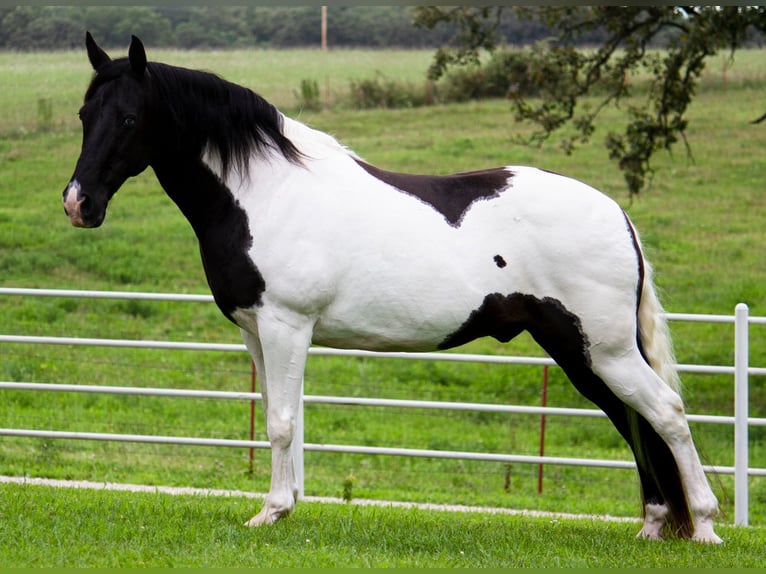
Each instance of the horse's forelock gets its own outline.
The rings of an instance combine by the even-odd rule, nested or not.
[[[90,100],[95,94],[98,89],[102,86],[121,77],[126,73],[130,71],[130,65],[126,57],[114,60],[103,66],[96,72],[94,72],[93,76],[84,96],[84,101]]]

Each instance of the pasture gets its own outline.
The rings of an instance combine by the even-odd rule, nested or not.
[[[604,135],[624,111],[608,109],[592,142],[568,157],[553,144],[538,150],[511,143],[511,137],[526,127],[514,125],[507,102],[497,100],[412,109],[353,111],[339,104],[321,113],[295,110],[295,92],[303,78],[315,78],[333,94],[347,87],[348,79],[371,77],[375,72],[419,82],[430,60],[429,52],[155,52],[148,46],[150,58],[210,70],[252,88],[302,121],[333,134],[373,164],[399,171],[443,173],[512,163],[536,165],[587,181],[622,202],[641,233],[668,312],[731,313],[736,302],[745,301],[754,315],[766,315],[766,269],[763,264],[766,167],[761,160],[766,128],[748,123],[764,111],[758,104],[766,79],[762,52],[741,52],[724,79],[714,63],[691,109],[688,135],[693,161],[680,148],[656,159],[653,185],[643,196],[628,203],[622,178],[600,145]],[[62,212],[60,198],[79,151],[80,137],[76,113],[90,74],[84,51],[58,54],[0,54],[0,103],[6,111],[0,119],[0,284],[6,286],[135,290],[207,293],[193,233],[149,172],[127,183],[114,199],[105,226],[95,231],[74,230]],[[536,467],[311,453],[307,457],[307,495],[340,496],[349,483],[354,497],[470,504],[632,516],[638,515],[638,482],[632,471],[547,467],[543,494],[537,494]],[[126,499],[148,505],[145,517],[159,510],[159,520],[218,521],[213,540],[230,539],[234,548],[255,552],[254,539],[275,546],[282,540],[329,540],[335,530],[375,533],[384,523],[401,532],[434,530],[444,541],[407,562],[408,543],[398,534],[399,553],[371,556],[374,565],[506,565],[528,523],[510,517],[410,518],[408,512],[306,505],[272,532],[254,534],[237,527],[253,511],[253,502],[148,499],[134,495],[56,493],[2,486],[4,501],[34,494],[66,528],[67,508],[106,505],[114,512],[141,516]],[[0,442],[0,473],[264,491],[268,488],[268,454],[258,451],[252,475],[245,452],[220,449],[101,444],[2,438]],[[0,351],[0,379],[7,380],[246,390],[250,386],[247,356],[3,345]],[[0,412],[5,426],[246,438],[248,406],[209,401],[38,395],[3,391]],[[539,404],[541,369],[312,358],[306,374],[306,393]],[[0,333],[239,342],[238,331],[211,305],[7,298],[0,300]],[[306,409],[306,441],[536,453],[539,418],[429,413],[318,406]],[[719,551],[632,542],[637,525],[567,524],[569,544],[595,544],[572,551],[568,565],[598,565],[587,558],[596,554],[613,564],[646,564],[639,559],[671,549],[691,557],[692,565],[739,565],[725,549],[740,548],[743,557],[754,557],[764,546],[750,546],[766,522],[766,488],[763,479],[751,478],[750,531],[721,528],[721,535],[733,543]],[[630,459],[628,449],[605,421],[549,419],[547,455]],[[731,330],[728,326],[672,324],[679,363],[731,364]],[[688,413],[732,414],[731,377],[687,375],[684,381]],[[731,430],[726,427],[691,427],[705,463],[731,465]],[[589,407],[557,369],[552,369],[548,405]],[[505,346],[484,339],[461,349],[470,352],[541,355],[529,338],[522,337]],[[475,542],[491,559],[451,557],[446,548],[487,534],[475,524],[495,521],[492,543]],[[40,539],[39,520],[10,512],[18,522],[2,521],[2,527]],[[730,478],[711,479],[724,511],[720,524],[732,521]],[[766,330],[752,328],[750,364],[766,366]],[[751,380],[750,416],[766,416],[766,386]],[[766,466],[765,433],[751,430],[751,465]],[[37,101],[49,98],[53,115],[41,130]],[[614,555],[605,540],[624,539],[626,556]],[[340,551],[366,564],[352,542]],[[7,554],[4,563],[24,566],[23,554]],[[328,530],[318,531],[316,516],[328,517]],[[341,554],[316,564],[345,564]],[[529,565],[553,565],[550,554]],[[549,537],[549,524],[529,536]],[[202,546],[195,565],[209,564]],[[150,532],[174,532],[157,522]],[[136,563],[140,553],[124,556],[125,563]],[[284,554],[273,565],[293,565]],[[592,527],[605,536],[585,536]],[[160,556],[146,562],[163,566]]]
[[[763,567],[764,530],[725,526],[717,528],[727,542],[717,546],[693,544],[676,540],[659,543],[633,539],[638,524],[550,517],[533,517],[467,512],[429,511],[412,508],[371,507],[306,501],[296,515],[269,528],[247,529],[239,525],[239,518],[249,512],[253,501],[238,497],[176,496],[167,494],[88,491],[6,484],[0,491],[3,518],[0,523],[0,564],[7,567],[281,567],[454,567],[458,568],[561,567],[738,567]]]

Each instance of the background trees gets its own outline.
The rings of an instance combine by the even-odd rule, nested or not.
[[[513,103],[515,120],[532,122],[537,127],[531,141],[541,142],[566,125],[574,128],[574,134],[560,140],[570,153],[577,143],[587,141],[593,133],[595,119],[605,107],[625,102],[632,95],[631,75],[649,75],[648,96],[639,104],[627,103],[629,119],[622,132],[611,131],[604,142],[611,158],[617,162],[632,195],[640,192],[652,172],[650,161],[655,152],[671,149],[680,139],[685,143],[686,115],[707,60],[721,50],[734,51],[761,38],[766,29],[766,9],[762,6],[648,6],[626,7],[604,6],[549,6],[533,8],[496,7],[420,7],[415,9],[417,25],[431,30],[445,23],[457,28],[458,47],[438,49],[430,70],[431,78],[439,78],[448,67],[477,61],[482,50],[493,51],[502,39],[500,25],[504,12],[513,11],[520,20],[529,19],[556,33],[530,51],[526,63],[526,76],[536,84],[535,100],[520,91],[510,91],[508,95]],[[593,49],[583,50],[575,48],[586,39],[595,40]],[[581,105],[587,96],[595,96],[588,106]],[[762,111],[753,110],[754,117]]]
[[[270,47],[302,47],[320,45],[320,12],[319,6],[192,6],[188,7],[172,6],[159,7],[137,6],[22,6],[0,8],[0,48],[22,50],[65,49],[82,46],[84,30],[89,30],[105,47],[123,47],[129,43],[131,34],[136,34],[146,43],[157,47],[216,48],[257,46]],[[448,24],[442,29],[430,31],[413,27],[413,6],[330,6],[328,12],[329,46],[404,47],[434,47],[449,38],[452,25]]]

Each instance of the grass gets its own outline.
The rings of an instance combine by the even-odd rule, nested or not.
[[[271,567],[692,567],[762,567],[766,529],[721,527],[724,545],[712,546],[672,540],[661,543],[634,540],[638,524],[565,519],[354,506],[323,503],[304,503],[299,513],[269,528],[249,529],[241,526],[242,519],[253,507],[248,499],[59,489],[37,486],[5,485],[0,491],[2,518],[0,522],[0,564],[4,567]]]
[[[621,118],[622,110],[609,110],[592,142],[568,157],[553,145],[535,150],[511,142],[523,127],[513,123],[507,101],[487,101],[415,109],[352,111],[339,105],[323,112],[300,112],[300,119],[333,134],[374,164],[393,170],[442,173],[512,163],[536,165],[590,182],[622,203],[640,230],[669,311],[731,314],[736,302],[747,302],[753,314],[766,315],[766,269],[763,264],[766,167],[761,160],[766,130],[747,123],[762,112],[754,107],[763,89],[762,52],[744,52],[737,62],[749,71],[737,78],[730,69],[725,87],[713,69],[691,108],[688,138],[695,157],[692,162],[679,151],[656,158],[657,173],[650,190],[630,203],[620,173],[607,159],[600,139]],[[126,183],[113,200],[105,225],[98,230],[74,230],[62,212],[59,196],[74,167],[81,143],[75,115],[90,73],[82,52],[54,54],[0,54],[0,105],[10,113],[0,118],[0,285],[207,293],[195,239],[188,225],[148,172]],[[534,466],[308,453],[306,494],[341,496],[347,477],[354,475],[353,497],[458,503],[632,516],[638,515],[638,483],[633,471],[546,467],[543,494],[537,494]],[[269,453],[258,450],[251,474],[246,452],[236,450],[4,438],[0,440],[0,473],[266,491],[269,474]],[[0,350],[0,380],[248,390],[250,369],[247,357],[236,354],[110,350],[4,344]],[[247,438],[249,407],[246,403],[1,392],[0,417],[8,427]],[[527,404],[539,404],[541,371],[534,367],[501,367],[313,357],[306,373],[306,393]],[[305,441],[537,454],[540,418],[344,407],[308,406]],[[0,333],[239,342],[238,330],[222,318],[213,305],[44,299],[11,297],[0,299]],[[152,58],[213,70],[255,88],[292,113],[295,89],[305,77],[328,75],[332,91],[352,77],[368,77],[373,69],[415,80],[426,68],[431,54],[366,52],[149,52]],[[630,460],[628,449],[605,421],[549,417],[546,454]],[[732,331],[730,325],[672,324],[679,362],[732,364]],[[686,375],[684,379],[688,413],[732,414],[732,380],[726,376]],[[731,428],[694,425],[692,431],[706,463],[731,465]],[[323,535],[310,530],[313,518],[341,511],[302,504],[294,521],[274,532],[320,541]],[[589,407],[557,369],[551,370],[549,405]],[[541,353],[524,335],[505,347],[490,340],[475,341],[462,351],[538,355]],[[766,525],[766,485],[761,477],[751,477],[750,523]],[[722,524],[733,521],[731,478],[712,476],[713,486],[723,505]],[[766,328],[752,327],[750,364],[766,367]],[[37,132],[37,98],[53,98],[52,131]],[[766,467],[765,433],[751,429],[751,465]],[[753,378],[750,416],[766,417],[766,388]],[[252,544],[252,534],[234,534],[222,527],[214,533],[223,540],[232,535],[240,545]],[[604,546],[572,550],[574,564],[589,552],[606,561]],[[184,503],[197,521],[208,509],[196,499]],[[99,495],[103,505],[130,506],[116,495]],[[374,515],[356,509],[363,527],[375,523]],[[492,541],[509,556],[516,556],[510,541]],[[619,525],[603,526],[625,540],[632,538]],[[525,535],[526,524],[505,518],[513,531]],[[675,543],[637,548],[660,554]],[[249,509],[220,521],[234,526]],[[442,565],[447,557],[434,552],[422,554]],[[80,500],[71,492],[55,505]],[[382,557],[377,564],[397,564],[397,558]],[[1,488],[12,499],[18,492]],[[256,440],[266,435],[258,426]]]

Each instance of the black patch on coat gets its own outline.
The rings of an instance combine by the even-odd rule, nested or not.
[[[502,268],[506,267],[507,263],[506,262],[502,256],[498,254],[499,255],[495,255],[493,259],[498,268]]]
[[[228,319],[235,322],[231,314],[238,308],[247,308],[261,305],[266,283],[248,254],[253,242],[246,213],[220,179],[200,162],[186,162],[179,159],[156,162],[153,166],[156,176],[168,195],[178,206],[191,224],[198,239],[202,262],[208,283],[217,305]]]
[[[642,497],[645,503],[667,504],[669,509],[668,521],[675,533],[683,537],[690,537],[693,532],[690,511],[676,462],[668,446],[643,416],[621,401],[599,376],[593,372],[589,350],[589,342],[578,317],[572,313],[558,300],[548,297],[540,299],[531,295],[516,293],[509,295],[494,293],[486,296],[480,307],[473,311],[463,325],[440,344],[439,348],[444,349],[464,344],[477,338],[489,335],[505,343],[526,329],[535,340],[559,365],[580,393],[604,411],[634,453],[642,488]]]
[[[502,342],[507,342],[525,330],[529,331],[544,349],[554,344],[566,350],[568,356],[574,356],[589,363],[588,342],[580,327],[579,318],[567,311],[558,299],[548,298],[539,299],[532,295],[517,293],[506,295],[493,293],[486,296],[480,307],[472,312],[468,318],[458,330],[450,335],[439,345],[439,349],[445,349],[461,345],[480,337],[490,336]]]
[[[403,192],[428,204],[441,214],[452,227],[459,227],[463,217],[471,205],[478,200],[489,199],[499,197],[500,193],[510,186],[509,180],[514,174],[505,168],[499,168],[441,176],[431,175],[415,175],[386,171],[359,160],[355,161],[371,175]]]
[[[643,289],[645,274],[645,265],[643,256],[635,229],[626,212],[623,209],[623,214],[629,234],[630,234],[633,246],[637,256],[637,261],[638,279],[636,289],[636,295],[637,307],[641,299]]]
[[[636,288],[636,311],[638,314],[638,309],[641,300],[644,284],[646,270],[645,269],[645,264],[638,237],[634,227],[625,211],[623,213],[628,231],[631,237],[632,242],[637,258],[637,266],[638,278]],[[639,350],[642,356],[647,363],[649,362],[644,350],[638,325],[637,326],[636,339]]]

